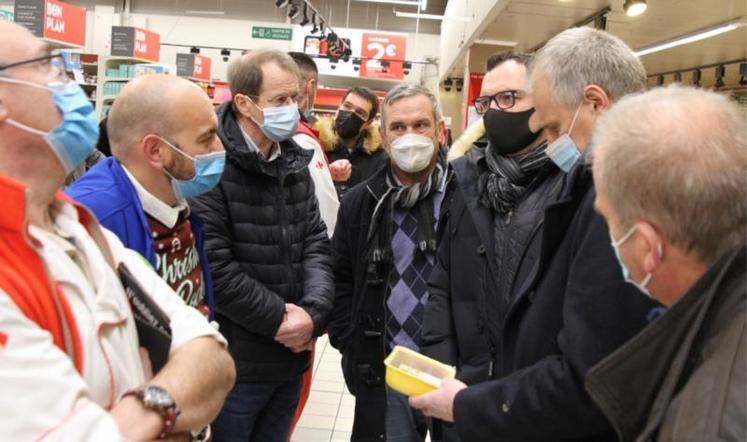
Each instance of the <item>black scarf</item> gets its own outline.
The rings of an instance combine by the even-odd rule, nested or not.
[[[547,143],[543,141],[536,149],[517,159],[507,157],[495,152],[489,143],[482,153],[476,152],[477,160],[481,156],[485,158],[487,169],[481,173],[478,182],[478,188],[481,195],[480,200],[482,204],[500,214],[504,215],[511,211],[520,197],[524,194],[527,188],[542,170],[549,166],[551,162],[550,158],[545,154]]]
[[[436,241],[433,199],[428,197],[441,186],[445,171],[445,155],[440,155],[438,163],[426,181],[405,187],[398,183],[393,174],[391,167],[387,168],[386,177],[387,189],[378,201],[373,213],[367,236],[368,242],[373,245],[370,256],[370,262],[374,263],[391,262],[393,258],[391,245],[393,221],[393,212],[395,206],[408,209],[417,207],[418,230],[417,247],[422,252],[434,253],[436,249]]]

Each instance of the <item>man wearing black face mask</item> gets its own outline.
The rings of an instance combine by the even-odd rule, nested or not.
[[[534,111],[532,98],[527,91],[528,80],[527,69],[532,57],[524,54],[502,53],[488,59],[488,71],[483,80],[480,97],[474,100],[476,109],[483,117],[486,132],[485,137],[477,141],[465,156],[451,162],[455,177],[449,188],[450,197],[446,199],[452,226],[444,235],[439,256],[440,263],[430,277],[431,297],[426,310],[423,334],[425,354],[459,367],[458,378],[466,384],[482,382],[491,377],[500,318],[504,316],[511,299],[511,289],[518,287],[535,264],[536,255],[530,245],[539,242],[544,209],[556,196],[562,184],[562,173],[545,154],[547,144],[541,131],[528,125]],[[447,440],[455,440],[452,430],[446,425],[444,435]]]
[[[383,144],[377,125],[372,123],[379,109],[378,99],[372,91],[364,87],[354,87],[347,91],[338,110],[337,115],[334,120],[328,118],[319,120],[316,127],[319,131],[321,141],[330,162],[330,169],[340,199],[348,189],[366,180],[375,172],[384,166],[387,157],[383,149]]]

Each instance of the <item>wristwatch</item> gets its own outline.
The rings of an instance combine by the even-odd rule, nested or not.
[[[126,392],[121,397],[134,396],[139,399],[144,406],[156,412],[161,415],[164,421],[162,430],[159,435],[159,439],[163,439],[174,428],[177,418],[181,412],[171,395],[164,389],[164,388],[154,385],[146,385]]]

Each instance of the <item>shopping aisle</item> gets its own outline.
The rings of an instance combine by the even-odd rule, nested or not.
[[[340,365],[341,354],[329,344],[327,334],[317,340],[311,393],[303,414],[292,437],[292,442],[349,442],[352,428],[355,398],[346,389]]]

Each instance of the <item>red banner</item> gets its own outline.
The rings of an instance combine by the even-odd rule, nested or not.
[[[203,80],[207,82],[211,81],[211,58],[197,54],[194,54],[194,66],[193,77],[196,79]]]
[[[134,46],[133,57],[140,58],[158,63],[160,56],[160,35],[150,31],[139,28],[134,28],[135,30]]]
[[[71,44],[78,46],[85,46],[86,22],[86,12],[84,9],[60,2],[56,0],[46,0],[45,4],[44,25],[44,37],[58,42]]]
[[[482,82],[485,75],[484,73],[475,73],[471,72],[469,78],[467,98],[467,110],[466,115],[465,128],[472,124],[479,116],[473,106],[474,99],[480,96]]]
[[[403,67],[403,62],[406,58],[406,36],[380,33],[370,33],[364,32],[362,36],[360,77],[403,80],[404,76]]]

